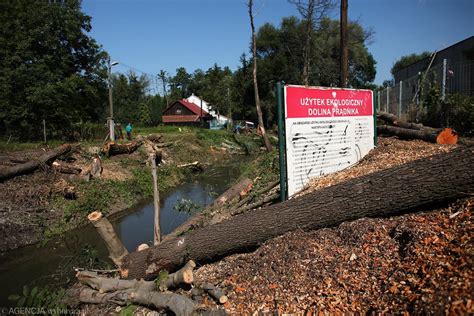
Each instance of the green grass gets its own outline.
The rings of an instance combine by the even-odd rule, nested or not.
[[[132,174],[131,178],[123,181],[117,180],[94,179],[88,182],[80,180],[74,183],[79,197],[75,200],[66,200],[60,196],[55,197],[52,202],[52,208],[61,209],[63,212],[63,217],[45,231],[45,241],[54,236],[65,232],[85,222],[87,214],[96,211],[100,211],[104,214],[108,214],[112,208],[120,209],[124,209],[131,206],[144,198],[153,196],[153,188],[151,172],[149,167],[145,166],[136,166],[128,168]],[[158,183],[159,189],[164,191],[178,184],[184,180],[189,170],[176,167],[172,165],[165,165],[158,168]]]
[[[54,147],[58,146],[64,143],[64,142],[58,140],[54,140],[52,141],[48,141],[47,145],[42,142],[12,142],[8,143],[7,141],[0,141],[0,152],[5,151],[13,151],[28,150],[33,149],[44,148],[45,146]]]
[[[139,126],[134,128],[132,132],[136,135],[140,134],[143,135],[152,134],[159,133],[157,134],[178,133],[193,133],[200,128],[196,127],[186,126],[181,126],[161,125],[157,125],[159,126],[149,127],[143,127]]]
[[[65,232],[81,225],[87,221],[87,214],[96,211],[100,211],[104,214],[124,209],[133,205],[145,198],[153,196],[153,189],[151,171],[149,166],[142,163],[147,160],[147,156],[142,146],[136,154],[111,158],[103,157],[105,163],[110,158],[121,167],[129,171],[132,176],[124,180],[100,179],[94,179],[88,182],[81,180],[77,180],[72,183],[76,188],[77,200],[67,200],[59,195],[53,196],[51,203],[51,208],[62,211],[62,217],[48,227],[44,234],[46,241],[52,237]],[[164,136],[164,142],[176,142],[176,144],[166,148],[167,154],[167,164],[161,164],[158,168],[158,185],[161,192],[177,185],[192,176],[190,168],[177,168],[178,164],[197,160],[203,164],[216,163],[216,158],[225,159],[224,156],[215,156],[216,152],[209,149],[213,147],[223,147],[223,142],[235,147],[242,146],[249,153],[259,152],[262,140],[258,137],[243,135],[235,135],[225,130],[210,130],[193,127],[159,126],[155,127],[138,127],[134,129],[134,135],[158,133]],[[243,170],[249,177],[253,178],[257,176],[270,176],[270,159],[266,153],[263,158],[258,159],[258,165],[250,164],[248,168]],[[18,150],[28,148],[37,148],[41,143],[16,143]],[[98,143],[87,142],[82,145],[83,150],[89,145],[97,145]],[[9,151],[16,144],[8,144]],[[224,154],[219,151],[219,155]]]
[[[251,179],[255,179],[256,177],[260,177],[259,183],[269,183],[278,179],[279,175],[279,168],[278,151],[274,149],[272,152],[262,152],[256,159],[249,163],[241,166],[241,177],[247,177]]]

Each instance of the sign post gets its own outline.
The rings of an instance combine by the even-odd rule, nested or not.
[[[287,199],[287,193],[286,182],[287,178],[286,171],[286,159],[285,144],[284,127],[285,129],[284,122],[284,115],[282,97],[282,89],[281,82],[277,82],[276,86],[277,106],[278,128],[278,135],[279,143],[278,141],[279,151],[279,159],[280,181],[280,201],[282,202]]]
[[[287,85],[285,89],[285,124],[287,188],[289,197],[299,191],[313,178],[344,169],[353,165],[368,153],[374,146],[375,137],[374,132],[374,107],[373,92],[368,90],[344,89]]]

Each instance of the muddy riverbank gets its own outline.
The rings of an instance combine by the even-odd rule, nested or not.
[[[152,184],[150,168],[147,164],[147,155],[143,146],[131,154],[121,155],[102,159],[103,171],[101,178],[86,181],[76,176],[66,175],[54,172],[48,164],[31,174],[16,177],[0,183],[0,246],[0,253],[49,239],[86,224],[87,213],[98,210],[107,215],[122,211],[152,195]],[[159,188],[164,191],[194,176],[194,171],[189,168],[179,168],[178,165],[198,160],[206,168],[220,165],[244,155],[245,149],[235,142],[232,134],[222,131],[212,131],[189,128],[184,128],[163,134],[163,141],[175,144],[163,149],[163,160],[158,169]],[[0,166],[5,167],[14,165],[19,161],[33,159],[49,148],[42,146],[33,146],[33,148],[17,151],[4,151],[0,153]],[[93,143],[82,143],[77,151],[70,156],[74,166],[84,168],[90,164],[92,153],[100,144]],[[76,199],[67,199],[63,193],[65,187],[73,187],[76,193]],[[249,137],[246,141],[258,150],[258,141]]]
[[[36,286],[41,287],[64,287],[74,280],[74,267],[114,268],[108,257],[107,249],[95,229],[89,224],[57,236],[48,241],[44,246],[33,245],[13,250],[0,254],[0,282],[3,286],[0,290],[0,306],[5,306],[11,304],[7,299],[9,295],[21,293],[26,284],[30,289]],[[168,234],[194,214],[179,211],[179,203],[192,203],[195,207],[193,212],[199,212],[202,208],[211,203],[219,194],[223,193],[240,174],[240,162],[232,160],[222,165],[211,166],[202,173],[192,176],[183,183],[177,186],[161,192],[160,214],[162,234]],[[109,218],[117,233],[129,251],[134,251],[139,244],[145,243],[152,244],[153,238],[153,215],[154,209],[152,199],[147,198],[133,206],[109,216]]]

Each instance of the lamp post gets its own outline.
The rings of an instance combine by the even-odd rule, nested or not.
[[[108,62],[108,84],[110,115],[109,120],[108,118],[109,128],[110,141],[115,141],[115,140],[114,120],[113,115],[113,104],[112,89],[111,74],[111,70],[112,66],[116,65],[119,63],[115,61],[113,62],[112,63],[109,55]]]

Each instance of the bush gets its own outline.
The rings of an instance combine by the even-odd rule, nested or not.
[[[434,127],[453,127],[460,135],[469,137],[474,136],[474,98],[465,95],[457,94],[450,94],[446,96],[445,100],[442,101],[441,92],[437,84],[433,84],[426,95],[423,99],[423,103],[426,109],[421,118],[423,124]]]

